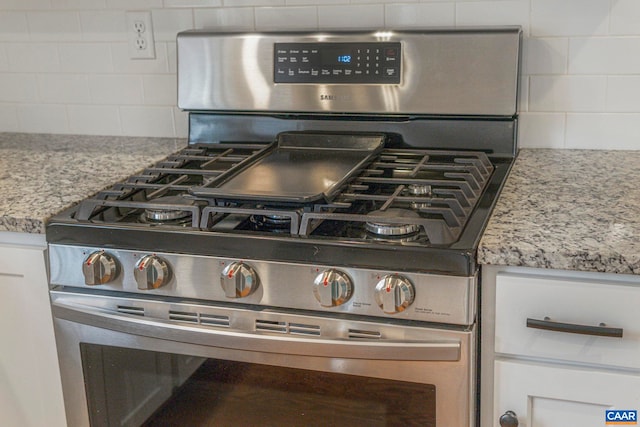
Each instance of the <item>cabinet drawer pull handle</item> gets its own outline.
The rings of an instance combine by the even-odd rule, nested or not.
[[[598,336],[618,338],[623,338],[623,328],[618,328],[608,327],[603,323],[597,326],[580,325],[576,324],[564,323],[552,321],[549,317],[545,317],[543,320],[527,318],[526,327],[531,328],[560,332]]]

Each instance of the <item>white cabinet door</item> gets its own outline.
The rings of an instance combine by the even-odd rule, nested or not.
[[[31,248],[0,246],[0,425],[8,427],[64,427],[66,423],[48,292],[44,246]]]
[[[640,374],[633,374],[564,365],[550,365],[525,361],[496,360],[494,368],[494,425],[485,427],[499,426],[499,417],[510,409],[518,415],[519,427],[601,427],[605,425],[605,413],[606,409],[635,410],[640,409]]]

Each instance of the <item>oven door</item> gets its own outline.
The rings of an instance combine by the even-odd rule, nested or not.
[[[262,309],[257,311],[150,299],[130,298],[73,291],[53,290],[51,295],[67,418],[70,426],[179,426],[231,425],[236,426],[328,426],[379,425],[474,426],[475,362],[473,355],[474,331],[340,320],[294,313],[276,313]]]

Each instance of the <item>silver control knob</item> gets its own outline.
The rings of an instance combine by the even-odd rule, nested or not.
[[[254,269],[248,265],[241,262],[235,262],[226,266],[221,275],[221,285],[225,293],[225,296],[229,298],[240,298],[247,297],[257,289],[258,285],[258,276]]]
[[[388,314],[395,314],[403,311],[413,303],[415,295],[414,287],[408,279],[400,275],[395,274],[388,275],[378,282],[375,289],[375,294],[376,302],[383,311]]]
[[[134,271],[134,277],[140,290],[144,290],[157,289],[167,284],[171,277],[171,270],[169,264],[161,258],[155,255],[147,255],[143,257],[136,263]]]
[[[318,275],[314,281],[313,292],[315,297],[322,307],[330,307],[342,305],[351,297],[353,290],[352,281],[346,273],[333,269],[325,271]]]
[[[113,281],[118,276],[119,270],[119,265],[115,258],[109,254],[103,251],[97,251],[90,254],[83,262],[82,270],[85,280],[85,284],[90,286],[106,284]]]

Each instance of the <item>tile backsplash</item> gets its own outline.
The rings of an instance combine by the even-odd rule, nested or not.
[[[418,28],[436,26],[521,25],[524,31],[523,68],[520,92],[520,146],[527,147],[610,149],[640,149],[640,0],[324,0],[0,0],[0,131],[56,133],[186,137],[187,131],[186,114],[176,109],[176,32],[192,28],[214,28],[222,30],[344,29],[353,28]],[[129,10],[151,10],[156,56],[153,60],[129,59],[125,12]]]

